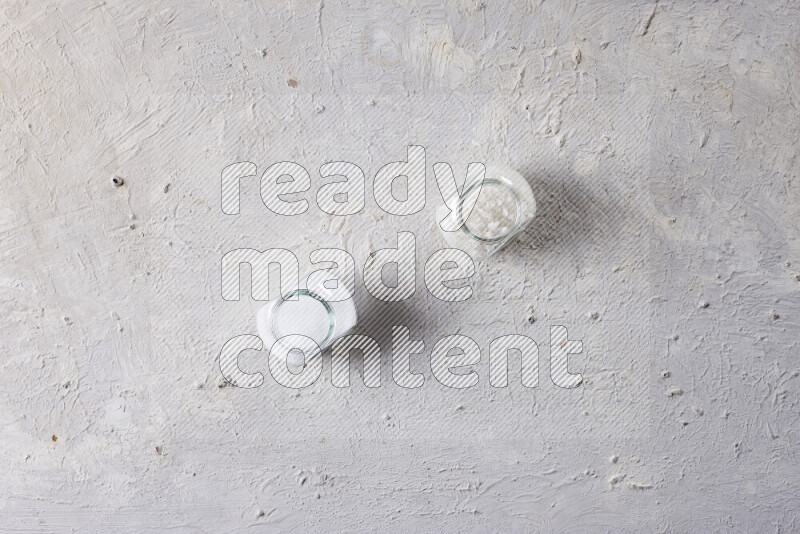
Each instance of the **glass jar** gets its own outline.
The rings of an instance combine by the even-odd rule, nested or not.
[[[329,290],[322,285],[311,291],[304,285],[297,289],[287,292],[283,296],[270,301],[257,312],[257,328],[265,349],[270,350],[273,344],[285,336],[300,335],[310,338],[323,351],[329,347],[338,339],[350,332],[357,322],[357,314],[352,298],[342,299],[343,286],[339,280],[337,289]]]
[[[468,254],[476,261],[484,260],[501,249],[516,235],[524,230],[534,217],[536,212],[536,204],[534,195],[528,183],[520,173],[507,165],[494,163],[486,166],[485,174],[483,178],[464,185],[464,190],[462,196],[452,198],[437,209],[436,219],[439,224],[449,215],[457,218],[458,230],[446,232],[440,225],[439,229],[449,247],[462,250]],[[455,213],[451,215],[450,206],[454,207]]]

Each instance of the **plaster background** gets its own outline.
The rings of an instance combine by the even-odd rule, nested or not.
[[[617,2],[351,3],[329,2],[3,2],[0,6],[0,234],[2,241],[0,276],[0,528],[7,530],[175,531],[592,532],[791,532],[800,528],[798,311],[800,307],[800,262],[797,140],[800,132],[800,6],[789,2]],[[233,248],[291,247],[306,268],[309,250],[326,246],[347,248],[361,267],[370,251],[392,244],[399,229],[416,233],[420,269],[429,254],[443,245],[432,220],[439,199],[430,165],[447,160],[462,177],[468,161],[505,160],[529,178],[540,207],[534,226],[480,269],[473,282],[476,294],[467,304],[443,305],[422,288],[408,303],[376,309],[426,343],[426,353],[412,360],[426,381],[420,389],[406,390],[391,382],[387,331],[369,331],[384,347],[383,386],[369,390],[354,373],[350,389],[333,388],[327,364],[318,383],[297,393],[268,382],[256,391],[221,386],[216,357],[227,338],[255,331],[256,301],[223,302],[219,286],[220,257]],[[313,176],[310,211],[290,220],[271,214],[260,201],[256,179],[242,180],[241,216],[225,216],[219,208],[220,172],[229,163],[252,160],[260,171],[284,158],[304,165]],[[403,218],[384,215],[371,199],[371,179],[383,164],[405,158],[408,143],[427,147],[428,202],[423,213]],[[367,172],[368,200],[365,212],[345,219],[326,216],[314,203],[321,163],[349,160]],[[488,343],[496,336],[518,332],[538,341],[542,357],[539,389],[523,389],[512,366],[508,389],[488,385]],[[431,376],[428,355],[437,338],[457,332],[472,336],[484,350],[478,387],[448,390]],[[585,376],[583,387],[561,391],[548,379],[549,327],[564,324],[585,349],[570,365]],[[243,356],[249,370],[267,370],[264,354]],[[376,310],[361,286],[358,305]]]

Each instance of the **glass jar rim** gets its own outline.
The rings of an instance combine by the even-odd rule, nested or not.
[[[316,293],[307,289],[297,289],[287,293],[281,298],[276,301],[271,314],[270,327],[276,340],[280,339],[282,336],[276,323],[277,313],[281,306],[289,299],[296,295],[299,297],[304,296],[308,296],[316,300],[322,304],[327,313],[329,321],[327,333],[324,339],[318,344],[321,349],[323,349],[333,333],[335,324],[335,315],[333,309],[327,301]]]
[[[483,243],[497,243],[506,240],[509,236],[513,235],[519,225],[522,211],[521,199],[512,185],[503,180],[491,178],[478,181],[472,184],[460,197],[458,205],[458,219],[461,224],[460,229],[471,238]],[[486,185],[494,185],[499,186],[509,192],[514,201],[515,213],[515,220],[510,230],[502,235],[495,238],[484,238],[472,232],[468,227],[467,222],[463,217],[463,203],[469,193],[478,186],[482,187]]]

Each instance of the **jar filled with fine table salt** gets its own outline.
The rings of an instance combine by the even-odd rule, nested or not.
[[[324,276],[324,271],[317,271],[308,277],[307,281],[301,280],[299,288],[291,291],[268,302],[256,314],[257,329],[266,350],[273,351],[273,346],[278,345],[277,351],[286,357],[290,365],[302,366],[303,359],[316,357],[332,345],[335,341],[349,333],[357,324],[357,314],[351,292],[341,280]],[[306,355],[297,360],[298,355],[293,349],[298,349]],[[330,288],[324,285],[328,282],[334,282],[336,287]]]
[[[442,206],[437,209],[436,218],[445,240],[449,247],[462,250],[467,253],[476,261],[484,260],[502,248],[516,235],[525,229],[534,217],[536,212],[536,204],[534,195],[528,183],[520,173],[507,165],[494,163],[486,165],[484,177],[471,180],[468,178],[461,195],[450,199]],[[449,216],[452,222],[444,222]]]

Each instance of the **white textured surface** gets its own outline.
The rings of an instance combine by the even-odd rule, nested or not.
[[[800,267],[797,140],[800,136],[800,8],[794,3],[591,2],[586,4],[504,2],[343,6],[338,2],[51,2],[30,0],[0,3],[0,234],[3,246],[0,267],[0,527],[7,529],[134,531],[172,527],[172,531],[296,531],[791,532],[800,528],[799,415]],[[369,251],[394,243],[400,229],[417,233],[418,267],[442,242],[432,223],[438,197],[429,166],[447,160],[462,177],[468,161],[505,160],[529,177],[540,206],[536,225],[478,270],[474,298],[466,304],[440,304],[420,285],[411,301],[377,309],[426,342],[426,355],[412,359],[426,383],[415,391],[394,385],[385,360],[382,388],[334,388],[326,365],[322,380],[297,394],[269,380],[257,391],[218,387],[217,353],[228,338],[255,330],[256,301],[224,302],[220,295],[220,257],[231,248],[283,246],[295,250],[304,268],[311,248],[344,245],[362,266]],[[427,147],[428,203],[423,213],[402,219],[381,214],[370,195],[365,212],[345,219],[323,215],[312,200],[308,213],[289,220],[267,212],[254,179],[243,181],[241,216],[221,213],[219,172],[231,162],[250,160],[260,169],[285,158],[304,165],[319,188],[319,165],[336,158],[357,163],[371,180],[381,165],[404,157],[411,142]],[[532,336],[546,358],[551,325],[564,325],[585,350],[572,364],[585,376],[581,388],[561,391],[549,381],[544,361],[539,389],[523,389],[513,369],[506,390],[488,385],[487,347],[492,337],[515,332]],[[477,387],[461,391],[444,388],[431,375],[427,357],[437,338],[457,332],[472,336],[484,352]],[[267,371],[263,355],[245,355],[248,368]],[[364,332],[378,337],[388,355],[388,332]],[[360,285],[359,305],[371,304]]]

